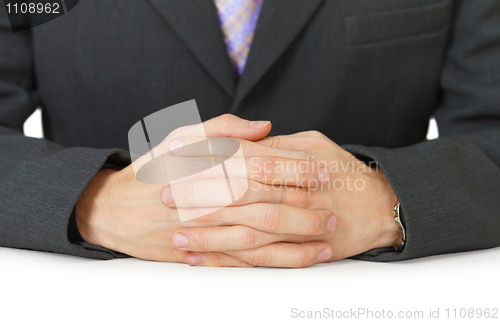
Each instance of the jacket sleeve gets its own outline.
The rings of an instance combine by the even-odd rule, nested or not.
[[[500,0],[463,0],[457,2],[451,37],[440,80],[442,102],[435,112],[440,138],[411,146],[395,149],[346,145],[345,149],[355,155],[376,160],[386,175],[401,204],[407,232],[407,241],[403,252],[383,252],[375,250],[356,256],[356,259],[375,261],[396,261],[434,255],[483,249],[500,246]]]
[[[68,228],[70,216],[80,195],[98,170],[107,162],[125,165],[127,161],[126,151],[114,149],[64,148],[47,140],[28,138],[23,135],[22,127],[25,120],[36,108],[38,104],[33,66],[33,56],[30,30],[12,34],[4,5],[0,5],[0,246],[54,252],[92,258],[106,259],[125,255],[81,242],[77,244],[71,243],[68,238]]]

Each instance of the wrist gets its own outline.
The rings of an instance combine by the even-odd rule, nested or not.
[[[385,218],[383,220],[385,224],[381,232],[380,242],[381,246],[378,247],[390,247],[399,246],[403,244],[402,236],[399,223],[395,219],[393,213],[394,207],[387,212],[383,214]]]
[[[75,212],[78,229],[83,239],[88,243],[95,245],[109,248],[106,241],[104,214],[104,205],[109,201],[113,177],[118,171],[110,169],[103,169],[98,172],[90,182],[78,200],[76,206]]]
[[[394,217],[394,207],[399,204],[398,200],[392,188],[382,171],[379,170],[377,174],[379,178],[379,182],[381,183],[381,199],[383,203],[379,210],[378,216],[380,225],[378,230],[377,239],[372,249],[375,248],[390,247],[402,245],[402,237],[399,224]]]

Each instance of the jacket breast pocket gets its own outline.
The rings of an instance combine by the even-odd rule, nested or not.
[[[374,45],[394,41],[403,40],[428,34],[438,33],[447,29],[451,15],[451,5],[450,1],[444,1],[435,3],[408,8],[376,13],[371,13],[353,16],[349,16],[345,18],[346,35],[346,42],[348,47],[355,47],[365,45]]]

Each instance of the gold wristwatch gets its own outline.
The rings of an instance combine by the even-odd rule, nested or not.
[[[405,244],[406,238],[406,232],[401,220],[400,213],[400,203],[398,203],[395,207],[393,211],[393,216],[395,220],[399,225],[399,227],[398,227],[401,234],[402,243],[400,245],[392,246],[394,247],[396,251],[398,251],[402,250]]]

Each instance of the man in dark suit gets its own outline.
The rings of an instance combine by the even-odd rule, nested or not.
[[[447,0],[270,0],[246,2],[233,10],[225,10],[239,1],[179,0],[81,1],[74,9],[56,20],[20,33],[11,33],[4,6],[0,12],[0,246],[55,252],[102,259],[131,256],[153,260],[186,262],[192,265],[300,267],[348,257],[376,261],[393,261],[500,246],[500,0]],[[126,151],[128,130],[137,121],[161,108],[192,99],[197,101],[207,135],[239,138],[247,156],[257,158],[262,166],[271,165],[269,177],[248,178],[250,185],[273,186],[268,178],[280,175],[274,167],[279,159],[293,162],[313,157],[328,164],[353,162],[354,167],[332,169],[318,178],[325,190],[293,183],[294,188],[256,189],[234,204],[206,217],[179,224],[174,203],[184,196],[172,196],[168,186],[137,183]],[[22,123],[38,106],[42,106],[45,140],[23,137]],[[349,178],[363,181],[363,189],[335,189],[334,181]],[[426,142],[428,121],[435,115],[441,137]],[[238,37],[233,37],[237,28],[246,28]],[[293,177],[297,170],[282,175]],[[381,171],[373,171],[373,161]],[[393,210],[400,203],[400,212]]]

